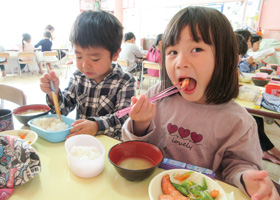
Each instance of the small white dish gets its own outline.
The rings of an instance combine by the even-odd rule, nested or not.
[[[0,135],[10,135],[18,137],[28,142],[28,144],[32,145],[33,144],[34,144],[38,137],[37,133],[31,130],[21,129],[19,130],[12,130],[1,132],[0,131]]]
[[[227,200],[227,197],[225,192],[221,186],[214,180],[204,174],[189,170],[185,169],[173,169],[171,170],[163,171],[152,179],[149,185],[149,196],[151,200],[158,200],[160,195],[163,194],[161,186],[161,181],[163,176],[167,174],[169,174],[170,178],[170,181],[177,183],[181,183],[180,182],[174,179],[174,176],[179,173],[179,174],[183,174],[191,171],[192,173],[188,180],[192,181],[200,185],[201,185],[202,178],[204,177],[208,186],[208,190],[211,191],[215,189],[215,190],[219,190],[220,194],[219,195],[215,200]]]

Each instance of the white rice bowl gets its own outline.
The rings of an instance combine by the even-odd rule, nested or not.
[[[60,131],[68,129],[70,127],[67,124],[61,121],[56,117],[45,117],[41,118],[38,118],[33,120],[32,124],[37,127],[47,131]]]
[[[71,149],[71,155],[76,158],[80,160],[93,160],[97,158],[101,155],[101,153],[96,146],[73,146]]]

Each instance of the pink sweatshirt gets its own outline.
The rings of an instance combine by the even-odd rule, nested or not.
[[[244,192],[244,188],[239,180],[243,172],[248,169],[262,169],[262,152],[260,146],[257,130],[257,126],[253,117],[242,107],[237,104],[233,100],[227,103],[218,105],[211,105],[199,104],[186,101],[179,93],[165,98],[161,101],[157,101],[156,106],[156,115],[149,127],[146,135],[142,137],[138,137],[133,134],[132,120],[129,117],[122,128],[123,140],[144,140],[159,146],[163,151],[165,157],[192,164],[213,170],[216,174],[216,178],[236,186]],[[147,95],[150,97],[158,93],[161,85],[157,84],[148,91]]]

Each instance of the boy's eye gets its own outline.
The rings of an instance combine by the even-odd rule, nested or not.
[[[194,52],[200,52],[204,49],[199,48],[195,48],[191,51]]]
[[[79,56],[76,56],[76,59],[81,59],[83,57]]]
[[[90,59],[93,61],[99,61],[101,59]]]

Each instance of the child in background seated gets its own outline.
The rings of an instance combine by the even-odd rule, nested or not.
[[[154,45],[152,45],[148,51],[148,53],[146,55],[146,59],[151,62],[158,63],[161,65],[161,57],[162,39],[162,35],[164,34],[159,34],[158,36],[157,34],[156,40]],[[155,77],[159,77],[159,70],[152,69],[148,69],[147,73],[152,76]]]
[[[166,28],[162,42],[162,68],[163,78],[162,83],[156,85],[149,89],[147,96],[141,95],[138,99],[133,96],[132,101],[133,106],[129,114],[130,118],[125,123],[122,131],[124,140],[143,140],[159,146],[163,151],[165,157],[211,169],[216,173],[216,178],[236,186],[249,195],[253,199],[261,199],[280,200],[279,196],[273,183],[268,177],[267,171],[260,171],[262,167],[261,150],[257,133],[257,127],[254,119],[245,109],[236,103],[232,99],[237,97],[239,91],[238,82],[238,44],[230,23],[224,15],[215,9],[203,7],[187,7],[178,12],[171,20]],[[154,104],[149,102],[148,98],[173,85],[174,82],[178,83],[188,78],[189,84],[176,94],[162,99]]]
[[[41,74],[43,73],[41,65],[41,62],[46,61],[50,69],[52,69],[51,64],[48,62],[53,61],[57,61],[57,58],[54,56],[49,56],[44,58],[43,52],[47,51],[51,51],[52,45],[51,37],[52,38],[51,32],[47,31],[45,31],[44,34],[44,39],[40,40],[36,45],[35,43],[35,48],[39,48],[37,47],[41,46],[41,52],[39,52],[37,56],[38,60],[38,65],[40,70],[39,73]]]
[[[6,58],[5,57],[1,58],[0,56],[0,70],[1,68],[2,77],[5,77],[6,75],[5,69],[4,65],[1,65],[1,63],[2,63],[6,62]],[[0,45],[0,52],[5,52],[5,48],[4,47]]]
[[[246,54],[242,57],[241,63],[240,61],[238,65],[239,70],[243,73],[248,73],[253,72],[255,71],[257,67],[256,63],[253,62],[253,57]],[[235,31],[235,32],[243,36],[247,43],[247,48],[250,49],[251,45],[251,33],[247,30],[239,29]]]
[[[54,113],[53,99],[52,99],[49,81],[53,81],[59,98],[61,114],[66,115],[76,108],[77,112],[77,120],[72,124],[73,128],[71,129],[69,137],[80,134],[87,134],[94,135],[105,134],[120,139],[121,133],[121,128],[124,122],[129,117],[127,115],[119,119],[117,116],[117,111],[130,106],[132,96],[135,95],[135,79],[129,73],[124,73],[118,64],[112,64],[112,61],[116,61],[119,55],[122,38],[123,27],[116,17],[104,11],[94,11],[88,10],[83,12],[77,17],[70,35],[70,40],[74,47],[77,65],[78,70],[71,77],[68,87],[62,92],[59,89],[59,79],[52,70],[50,74],[45,74],[41,79],[41,90],[47,94],[47,101]]]
[[[20,49],[20,51],[25,52],[34,52],[34,47],[31,43],[31,35],[27,33],[23,33],[25,34],[22,34],[22,44],[18,46]],[[34,58],[24,57],[20,57],[19,60],[22,61],[29,61],[33,59]],[[26,65],[27,64],[20,64],[20,68],[23,72],[23,70]]]

